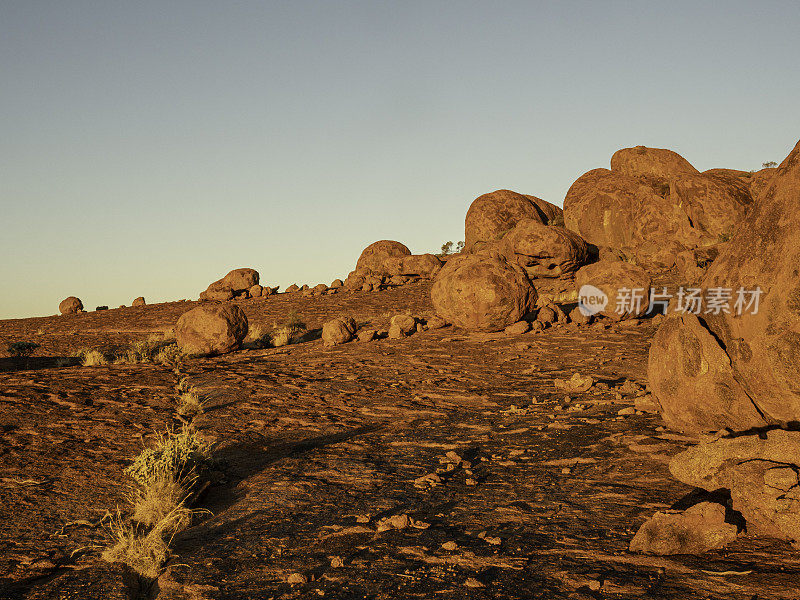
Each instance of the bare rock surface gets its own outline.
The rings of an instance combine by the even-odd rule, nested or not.
[[[664,431],[658,415],[616,415],[634,402],[623,381],[645,382],[648,345],[656,327],[622,321],[605,328],[563,326],[521,338],[444,328],[393,340],[325,347],[319,337],[284,347],[243,351],[186,361],[180,374],[209,400],[195,425],[215,444],[224,475],[201,496],[194,524],[173,540],[173,557],[158,582],[159,597],[231,600],[258,598],[420,598],[485,599],[553,598],[776,599],[795,600],[800,561],[789,543],[742,534],[724,549],[699,556],[647,556],[628,552],[631,537],[645,520],[692,489],[670,477],[668,462],[692,442],[688,437]],[[134,457],[168,427],[180,426],[175,409],[178,378],[171,368],[148,363],[85,368],[66,360],[81,348],[122,346],[168,330],[196,302],[174,302],[76,315],[0,321],[0,350],[13,340],[30,339],[42,348],[24,369],[0,357],[0,599],[136,597],[124,568],[102,563],[98,550],[108,541],[103,527],[118,506],[125,506],[130,483],[124,471]],[[251,325],[268,326],[295,310],[317,336],[326,321],[348,314],[368,329],[387,330],[391,316],[405,312],[431,317],[430,283],[414,283],[376,294],[359,292],[305,298],[295,293],[238,301]],[[569,378],[577,370],[597,383],[585,392],[556,391],[553,380]],[[380,522],[405,515],[410,526],[378,531]]]
[[[399,242],[390,240],[381,240],[371,244],[364,249],[358,258],[355,271],[359,272],[368,271],[376,273],[383,274],[385,269],[383,264],[386,259],[393,257],[402,257],[411,255],[410,251],[406,246]]]
[[[465,220],[465,251],[472,252],[483,249],[486,245],[498,240],[507,232],[514,228],[517,223],[524,218],[533,219],[545,224],[549,222],[547,214],[538,206],[550,204],[538,198],[517,193],[510,190],[499,190],[480,196],[473,201],[468,210]],[[557,213],[557,210],[548,209],[549,213]]]
[[[545,225],[534,219],[526,218],[520,220],[515,227],[506,233],[496,246],[500,254],[523,268],[531,279],[538,278],[564,277],[571,275],[590,260],[590,253],[587,243],[577,234],[563,227]]]

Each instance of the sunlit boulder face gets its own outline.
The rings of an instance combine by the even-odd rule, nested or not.
[[[564,219],[566,227],[582,236],[590,244],[619,250],[648,268],[669,268],[675,266],[675,256],[683,251],[710,246],[728,240],[735,232],[748,212],[753,200],[752,173],[726,169],[714,169],[701,173],[679,154],[670,150],[638,146],[617,151],[612,157],[610,169],[595,169],[584,174],[573,183],[564,200]]]
[[[782,424],[800,421],[800,250],[800,147],[800,142],[778,168],[741,227],[710,266],[700,285],[705,291],[730,290],[729,312],[704,312],[700,314],[670,314],[659,329],[651,346],[648,372],[650,385],[661,406],[664,419],[674,428],[694,432],[717,430],[727,427],[740,430],[772,424]],[[752,310],[757,296],[758,312]]]
[[[484,331],[498,331],[521,320],[535,309],[537,294],[523,268],[501,257],[482,254],[456,256],[450,259],[435,278],[431,290],[431,299],[436,313],[452,324],[466,329]]]
[[[239,268],[231,271],[222,278],[210,284],[206,290],[200,294],[200,300],[225,301],[229,300],[238,295],[246,294],[250,288],[259,283],[259,273],[255,269],[249,268]]]
[[[509,190],[499,190],[480,196],[473,201],[467,212],[465,220],[465,251],[472,252],[482,250],[487,245],[500,239],[522,219],[533,219],[543,224],[560,220],[562,212],[560,208],[537,197],[520,194]]]
[[[575,285],[579,292],[579,297],[584,286],[590,286],[605,295],[607,302],[597,313],[617,321],[627,319],[642,317],[647,313],[649,306],[651,279],[648,273],[642,268],[628,262],[603,260],[583,267],[577,272],[575,278]]]
[[[384,261],[389,258],[394,257],[402,257],[411,255],[410,250],[403,244],[399,242],[390,240],[381,240],[371,244],[364,249],[358,259],[356,266],[356,272],[363,272],[367,271],[379,274],[384,274]]]
[[[179,318],[175,327],[176,342],[181,351],[188,355],[195,356],[203,356],[224,354],[239,348],[248,332],[248,319],[240,307],[232,303],[207,303],[199,306],[185,313]]]
[[[523,267],[530,279],[566,277],[571,275],[590,260],[589,246],[579,235],[560,226],[544,225],[538,220],[526,218],[519,221],[514,228],[507,232],[495,246],[498,252],[510,261]]]

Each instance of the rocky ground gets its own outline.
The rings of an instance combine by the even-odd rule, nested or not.
[[[449,327],[401,339],[351,343],[327,349],[318,338],[278,349],[242,350],[222,357],[187,361],[182,372],[208,402],[196,425],[215,444],[221,475],[199,500],[195,523],[173,540],[174,556],[148,597],[206,599],[293,598],[641,598],[797,599],[800,595],[800,560],[788,544],[744,535],[724,550],[697,556],[654,557],[627,552],[633,532],[654,512],[668,508],[693,490],[670,478],[667,460],[693,441],[664,429],[657,414],[620,414],[646,384],[647,351],[656,326],[646,321],[613,325],[565,326],[517,336],[469,333]],[[176,374],[169,368],[150,364],[83,367],[72,357],[79,348],[112,348],[168,329],[195,303],[181,302],[74,315],[0,322],[0,349],[13,341],[34,341],[42,346],[29,361],[0,360],[0,598],[137,598],[138,580],[121,565],[108,565],[99,558],[110,516],[125,505],[131,484],[123,469],[157,433],[181,424],[175,410]],[[430,316],[429,284],[418,283],[391,290],[314,297],[286,294],[240,301],[252,325],[268,327],[295,309],[314,334],[328,318],[350,314],[361,325],[384,329],[396,312]],[[578,371],[600,382],[586,392],[566,394],[553,383]]]

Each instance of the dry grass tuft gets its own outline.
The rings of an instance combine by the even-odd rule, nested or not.
[[[80,353],[82,360],[82,365],[86,367],[106,365],[110,364],[104,353],[96,350],[88,350]]]
[[[120,562],[126,564],[142,576],[155,580],[162,572],[162,568],[168,557],[170,544],[175,534],[185,528],[191,523],[192,511],[180,503],[152,525],[146,532],[138,525],[124,522],[119,513],[108,528],[112,544],[100,555],[108,562]]]
[[[187,476],[196,469],[205,467],[210,460],[211,445],[201,439],[195,429],[190,426],[185,426],[179,431],[169,431],[165,434],[160,434],[155,447],[143,450],[126,471],[131,477],[144,487],[156,482],[168,479],[178,480]]]
[[[176,366],[180,364],[184,358],[184,354],[176,344],[172,343],[162,347],[154,358],[154,362],[165,365],[172,366]]]
[[[131,496],[131,503],[134,508],[133,520],[146,526],[155,526],[165,518],[177,508],[183,505],[196,478],[191,478],[187,480],[176,480],[169,477],[161,480],[153,481],[146,486],[135,489]],[[191,523],[187,522],[181,529],[187,527]]]
[[[185,417],[194,416],[202,413],[204,407],[205,401],[200,398],[194,388],[190,388],[189,390],[181,394],[178,399],[178,404],[177,411],[180,416]]]

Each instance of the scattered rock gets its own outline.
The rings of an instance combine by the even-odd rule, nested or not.
[[[415,317],[407,315],[396,315],[391,318],[388,338],[393,339],[398,339],[412,334],[416,329],[417,321]]]
[[[300,290],[299,286],[297,284],[293,284],[286,288],[285,293],[292,293],[296,292]]]
[[[255,283],[248,291],[250,298],[257,298],[263,296],[264,288],[260,285]]]
[[[427,319],[426,324],[428,330],[433,330],[442,328],[446,327],[449,323],[443,318],[435,314],[432,318]]]
[[[141,296],[134,299],[131,304],[132,307],[142,306],[146,306],[145,298]]]
[[[554,379],[554,386],[558,389],[568,392],[577,393],[585,392],[592,388],[594,384],[594,380],[590,375],[583,376],[576,372],[569,380],[559,379]]]
[[[699,554],[721,548],[736,539],[738,531],[737,525],[725,522],[726,508],[720,504],[709,502],[701,502],[681,512],[658,512],[641,526],[630,543],[630,551],[660,555]]]
[[[372,341],[376,338],[377,334],[376,330],[372,329],[365,329],[358,332],[358,340],[361,342],[367,342]]]
[[[569,314],[569,318],[570,322],[574,323],[579,326],[586,325],[590,324],[592,319],[592,315],[587,315],[582,312],[579,307],[575,307]]]
[[[340,317],[324,323],[322,331],[322,337],[323,341],[326,346],[331,346],[345,343],[353,339],[357,328],[356,322],[350,317]]]
[[[304,575],[300,573],[291,573],[287,578],[287,583],[294,585],[304,584],[308,583],[308,578]]]
[[[336,279],[331,283],[330,288],[340,288],[344,286],[344,282],[340,279]]]

